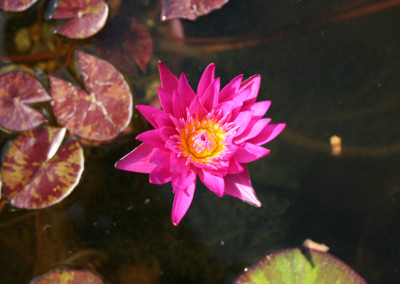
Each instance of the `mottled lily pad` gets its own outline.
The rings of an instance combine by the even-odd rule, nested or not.
[[[0,0],[0,8],[11,12],[19,12],[27,10],[29,8],[39,0]]]
[[[207,14],[216,9],[220,8],[230,0],[162,0],[161,20],[164,21],[176,18],[182,18],[192,20],[194,20],[198,17]]]
[[[95,41],[96,52],[103,58],[119,68],[119,70],[125,74],[133,77],[137,76],[137,70],[136,65],[144,72],[153,52],[153,45],[151,37],[145,25],[136,19],[134,18],[116,17],[107,23],[106,27],[96,36]]]
[[[30,104],[47,101],[51,99],[42,85],[33,76],[20,72],[11,72],[0,76],[0,126],[11,131],[23,131],[31,129],[48,120],[40,113],[28,105]]]
[[[50,272],[35,279],[30,282],[30,284],[52,284],[56,283],[71,284],[83,284],[81,283],[90,284],[104,284],[100,277],[88,271],[78,270],[60,270],[56,271]]]
[[[76,186],[80,180],[84,165],[83,149],[77,140],[71,140],[61,145],[66,131],[65,128],[47,127],[40,127],[20,134],[14,141],[6,153],[1,170],[1,175],[3,182],[3,192],[6,197],[14,207],[30,209],[35,209],[47,207],[59,202],[69,195]]]
[[[279,251],[266,256],[259,262],[237,278],[233,284],[239,284],[243,283],[252,284],[268,284],[272,283],[277,284],[289,284],[293,283],[312,284],[366,284],[366,281],[347,265],[342,261],[328,253],[307,249],[301,250],[297,248],[292,248]]]
[[[90,140],[100,141],[109,140],[115,137],[128,126],[132,116],[133,99],[129,87],[122,74],[117,71],[111,64],[94,56],[81,52],[77,53],[82,78],[84,85],[88,93],[72,84],[56,77],[50,76],[51,94],[53,101],[53,110],[59,122],[68,129],[83,138]]]
[[[107,20],[109,9],[104,0],[59,0],[52,16],[55,19],[71,19],[57,30],[57,33],[73,39],[83,39],[92,36],[101,30],[104,26]]]

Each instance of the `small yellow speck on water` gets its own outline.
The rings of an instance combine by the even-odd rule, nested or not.
[[[341,155],[342,149],[342,142],[340,137],[335,135],[334,135],[330,137],[331,148],[331,152],[333,156],[337,156]]]
[[[317,243],[310,239],[306,239],[303,243],[303,247],[314,250],[321,252],[327,252],[329,249],[329,247],[324,244]]]

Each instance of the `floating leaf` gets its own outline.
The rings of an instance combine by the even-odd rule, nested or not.
[[[60,270],[58,271],[50,272],[35,279],[30,282],[30,284],[52,284],[56,283],[71,284],[102,284],[104,283],[101,278],[94,274],[88,271],[78,270]]]
[[[31,129],[48,120],[40,113],[26,104],[36,103],[50,100],[51,98],[43,87],[33,76],[20,72],[11,72],[0,76],[0,109],[1,113],[0,118],[0,126],[11,131],[23,131]]]
[[[11,12],[20,12],[26,10],[32,6],[32,5],[38,1],[39,0],[0,0],[0,8]]]
[[[107,19],[109,9],[107,4],[102,0],[59,0],[52,16],[55,19],[71,19],[57,30],[58,33],[72,39],[83,39],[92,36],[101,30],[105,24]]]
[[[133,99],[128,85],[121,74],[109,63],[96,57],[78,51],[78,58],[83,82],[89,95],[81,89],[61,79],[50,76],[51,90],[51,95],[53,99],[53,110],[59,122],[71,131],[86,139],[100,141],[112,139],[127,127],[130,121],[132,114]]]
[[[1,175],[3,182],[3,191],[6,197],[14,207],[30,209],[43,208],[59,202],[70,194],[80,180],[84,165],[83,150],[77,140],[71,140],[61,145],[63,139],[65,134],[65,128],[45,127],[40,127],[21,134],[15,139],[6,153],[1,170]]]
[[[162,4],[161,19],[163,21],[169,20],[175,18],[182,18],[192,20],[194,20],[198,17],[207,14],[216,9],[220,8],[230,0],[162,0]]]
[[[153,50],[153,45],[151,37],[145,25],[136,19],[134,18],[127,18],[117,17],[107,23],[107,26],[96,36],[95,41],[96,50],[101,57],[106,59],[111,63],[116,66],[124,73],[133,77],[137,76],[137,69],[134,63],[144,72],[146,71],[146,66],[152,56]]]
[[[328,284],[366,284],[365,280],[360,276],[346,264],[337,258],[325,252],[305,249],[303,251],[297,248],[292,248],[279,251],[266,256],[254,266],[237,278],[233,284],[248,283],[267,284],[271,283],[282,284],[300,283],[305,284],[317,284],[321,283]]]

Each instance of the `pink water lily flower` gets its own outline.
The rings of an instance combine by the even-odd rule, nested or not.
[[[163,63],[159,61],[159,68],[161,83],[158,93],[162,109],[155,108],[147,105],[138,105],[137,108],[154,128],[135,137],[143,143],[116,163],[116,168],[128,171],[143,173],[148,173],[150,182],[154,184],[162,184],[171,182],[175,196],[172,209],[172,222],[176,227],[186,213],[192,201],[196,185],[197,176],[213,192],[220,197],[226,194],[243,200],[259,208],[261,204],[255,195],[250,179],[246,164],[267,155],[269,150],[261,146],[275,138],[285,127],[285,123],[275,124],[270,124],[270,118],[262,118],[270,106],[270,101],[256,102],[260,84],[261,77],[256,75],[242,82],[243,75],[237,76],[220,91],[220,79],[215,77],[215,67],[213,63],[208,66],[202,75],[196,93],[192,90],[184,73],[177,79]]]

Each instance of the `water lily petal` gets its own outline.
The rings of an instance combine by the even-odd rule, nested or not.
[[[249,95],[247,99],[244,104],[245,105],[250,104],[254,104],[256,101],[258,94],[261,82],[261,76],[259,75],[254,75],[242,83],[240,87],[239,91],[249,88],[251,90]]]
[[[136,137],[136,139],[154,147],[159,148],[164,148],[165,142],[160,136],[159,134],[159,130],[158,129],[154,129],[152,130],[146,131],[140,134]]]
[[[172,208],[171,217],[173,225],[176,226],[180,223],[181,219],[183,218],[190,206],[193,199],[196,184],[194,183],[190,184],[186,190],[182,190],[175,192],[174,200]]]
[[[230,159],[229,168],[228,166],[227,174],[236,174],[242,172],[244,169],[244,167],[234,159]]]
[[[186,109],[189,107],[195,96],[195,94],[191,87],[189,85],[185,75],[182,73],[179,79],[179,82],[177,92],[173,92],[173,105],[175,116],[176,118],[186,117]]]
[[[168,167],[162,166],[158,166],[152,170],[149,175],[149,179],[150,183],[155,184],[164,184],[171,181],[172,174],[169,169]]]
[[[200,119],[204,118],[207,114],[208,112],[205,108],[200,101],[200,97],[198,96],[196,96],[193,100],[188,110],[189,112],[189,114],[197,114],[198,118]]]
[[[224,86],[219,95],[219,103],[229,100],[231,100],[233,96],[233,94],[236,94],[239,88],[242,81],[243,75],[239,75],[233,79],[225,86]]]
[[[165,66],[163,62],[159,61],[158,64],[160,77],[161,83],[162,88],[166,91],[171,94],[173,91],[177,89],[178,85],[178,80],[174,74]]]
[[[203,106],[209,111],[210,111],[217,105],[218,101],[218,96],[220,85],[220,80],[221,79],[217,78],[209,86],[200,98],[200,100]]]
[[[206,170],[200,170],[199,169],[198,174],[201,180],[210,190],[214,192],[217,196],[222,197],[224,193],[225,185],[224,178],[219,176],[214,175],[209,172]]]
[[[236,152],[234,156],[235,159],[240,163],[248,163],[258,159],[266,155],[271,151],[261,146],[255,145],[251,143],[246,142],[241,145]]]
[[[272,119],[266,118],[264,119],[259,119],[257,120],[253,119],[249,122],[248,126],[244,132],[240,135],[236,136],[234,140],[236,144],[240,144],[258,135],[268,124],[271,120]]]
[[[248,125],[252,118],[253,112],[251,111],[243,111],[238,114],[234,121],[234,125],[239,127],[238,128],[236,134],[236,136],[238,136],[245,131]]]
[[[237,174],[227,175],[225,178],[225,194],[232,196],[247,202],[257,207],[261,207],[261,202],[257,198],[254,191],[252,186],[247,168],[245,168],[243,172]]]
[[[196,92],[198,96],[202,97],[203,94],[211,84],[214,80],[215,76],[215,65],[214,63],[210,63],[203,73],[201,77],[197,88],[197,92]]]
[[[156,166],[156,164],[152,163],[150,160],[154,152],[154,148],[153,146],[143,143],[140,145],[121,159],[115,164],[115,167],[122,170],[143,173],[150,173]]]
[[[162,150],[158,148],[156,148],[153,153],[152,158],[151,156],[150,162],[155,164],[159,166],[170,167],[170,160],[171,152],[168,150]]]
[[[257,103],[247,105],[242,107],[241,111],[249,111],[249,110],[253,111],[253,119],[255,119],[263,117],[265,115],[271,104],[271,101],[261,101],[259,102],[255,102]]]
[[[161,88],[158,88],[158,93],[160,102],[163,109],[166,113],[173,114],[173,104],[172,106],[173,100],[173,95],[165,90]]]
[[[259,135],[247,141],[249,142],[257,145],[261,145],[266,143],[272,140],[283,131],[287,124],[283,123],[278,123],[280,124],[270,124],[265,127],[260,133]]]
[[[167,141],[171,136],[179,134],[178,133],[176,129],[172,127],[167,126],[158,129],[158,133],[161,138],[163,141],[163,146],[165,145],[165,141]]]
[[[139,111],[153,127],[157,128],[158,126],[158,122],[157,124],[156,118],[158,115],[162,115],[165,116],[165,113],[161,110],[157,108],[151,106],[145,105],[137,105],[136,107]]]

